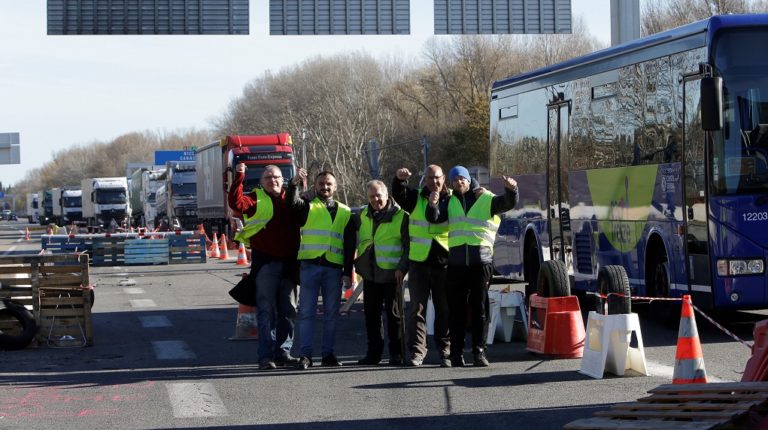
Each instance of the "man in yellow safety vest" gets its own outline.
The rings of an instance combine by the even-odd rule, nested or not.
[[[364,309],[368,346],[366,356],[357,362],[362,365],[377,365],[381,361],[384,344],[382,332],[382,307],[386,314],[390,365],[402,365],[404,354],[403,348],[402,285],[404,277],[408,270],[408,214],[389,197],[386,185],[381,180],[371,180],[367,185],[368,205],[353,219],[358,230],[356,269],[364,280]]]
[[[473,362],[475,366],[485,367],[489,365],[486,354],[486,341],[488,333],[489,309],[488,289],[493,272],[492,260],[494,239],[500,222],[498,215],[515,207],[519,197],[517,183],[513,178],[501,175],[506,193],[501,196],[496,196],[489,192],[482,193],[478,198],[470,189],[470,174],[464,166],[454,166],[449,173],[449,178],[453,192],[452,197],[446,203],[440,204],[437,198],[430,198],[426,214],[429,221],[438,223],[449,220],[449,257],[447,273],[447,291],[450,314],[450,360],[453,367],[460,367],[464,365],[463,351],[465,340],[465,328],[468,307],[471,313],[471,322]]]
[[[301,354],[296,367],[303,370],[313,366],[312,353],[314,324],[319,294],[323,296],[324,318],[321,354],[321,366],[334,367],[343,365],[334,354],[335,335],[341,297],[342,283],[350,286],[355,246],[355,236],[354,225],[350,223],[351,211],[349,207],[333,198],[337,185],[335,175],[329,171],[320,172],[315,179],[314,196],[309,200],[302,199],[297,186],[307,180],[307,172],[302,167],[291,181],[288,190],[288,202],[297,217],[301,236],[298,254],[300,265],[299,321],[298,326]]]

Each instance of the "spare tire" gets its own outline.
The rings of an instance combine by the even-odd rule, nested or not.
[[[538,276],[537,287],[538,295],[542,297],[563,297],[570,296],[570,286],[568,278],[567,270],[564,263],[559,260],[548,260],[541,265]]]
[[[623,266],[617,265],[610,265],[601,267],[598,274],[597,285],[598,293],[603,296],[608,295],[607,300],[597,295],[597,312],[601,314],[606,313],[606,301],[607,301],[607,314],[626,314],[631,313],[631,293],[627,274]]]
[[[33,340],[37,330],[37,326],[33,316],[25,307],[4,298],[0,304],[0,319],[5,320],[16,320],[18,323],[17,327],[7,331],[0,330],[0,348],[8,350],[18,350],[27,347]]]

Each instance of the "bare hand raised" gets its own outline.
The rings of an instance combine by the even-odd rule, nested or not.
[[[407,180],[411,176],[411,172],[406,168],[401,168],[396,171],[396,175],[397,179],[402,181]]]
[[[435,208],[438,204],[440,196],[440,192],[431,192],[429,196],[429,205]]]
[[[244,163],[240,163],[236,165],[235,171],[238,173],[245,173],[246,169],[246,165]]]
[[[306,181],[307,175],[307,171],[303,168],[299,168],[295,176],[291,179],[291,183],[296,186]]]
[[[502,174],[502,179],[504,182],[504,186],[507,190],[513,191],[517,190],[518,186],[516,181],[511,177],[506,176]]]

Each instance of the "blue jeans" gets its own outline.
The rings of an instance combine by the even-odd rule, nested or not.
[[[294,282],[284,276],[283,263],[279,261],[272,261],[262,265],[256,275],[257,290],[256,294],[257,316],[259,335],[258,357],[260,361],[269,360],[287,356],[293,344],[294,321],[296,317],[296,286]]]
[[[312,357],[312,352],[314,333],[314,321],[317,311],[318,296],[322,293],[324,310],[321,356],[324,357],[334,352],[335,335],[341,297],[341,282],[342,270],[338,268],[317,265],[301,261],[300,273],[299,316],[298,326],[301,348],[301,356]]]

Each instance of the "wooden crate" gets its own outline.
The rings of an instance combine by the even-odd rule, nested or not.
[[[737,382],[732,383],[690,384],[663,385],[649,391],[652,395],[641,399],[633,403],[613,405],[609,410],[596,412],[593,418],[580,419],[566,424],[565,429],[593,430],[600,429],[697,429],[741,429],[750,428],[750,423],[765,420],[768,413],[768,382]]]
[[[115,266],[124,264],[125,242],[125,237],[114,236],[116,237],[93,237],[92,256],[92,265],[97,266]]]
[[[39,255],[0,257],[0,298],[9,298],[31,310],[39,329],[36,339],[37,345],[49,345],[50,326],[55,325],[57,329],[66,324],[72,323],[74,318],[81,322],[83,329],[79,336],[82,344],[93,345],[90,309],[91,305],[91,290],[81,288],[90,286],[88,260],[88,255],[57,254],[55,255]],[[21,327],[14,327],[17,323],[12,320],[6,320],[4,328],[12,333]],[[59,312],[56,308],[73,307],[76,311]]]
[[[171,264],[202,263],[206,263],[206,244],[204,236],[197,234],[190,235],[168,235],[167,238],[169,241],[169,260]]]
[[[169,243],[168,239],[129,239],[125,241],[125,265],[138,264],[169,264]]]
[[[39,314],[38,323],[39,329],[37,340],[40,345],[56,347],[93,346],[93,333],[91,313],[91,288],[54,288],[40,287],[39,292]]]

